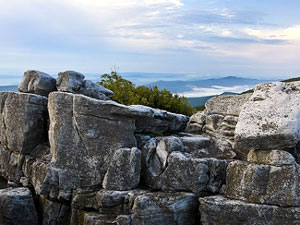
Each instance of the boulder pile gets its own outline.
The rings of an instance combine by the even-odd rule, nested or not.
[[[205,111],[189,117],[140,105],[126,106],[110,100],[114,93],[104,87],[85,79],[84,75],[73,71],[59,72],[57,80],[43,72],[31,70],[24,73],[23,79],[19,86],[19,92],[0,92],[0,225],[21,224],[64,225],[174,225],[201,225],[299,224],[300,218],[299,158],[300,122],[298,114],[300,110],[300,82],[282,83],[278,82],[256,86],[253,94],[215,97],[207,102]]]

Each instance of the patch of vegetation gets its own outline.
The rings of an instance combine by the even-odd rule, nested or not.
[[[159,90],[157,86],[150,87],[144,86],[136,86],[132,82],[121,77],[117,72],[114,71],[109,74],[103,74],[101,77],[101,81],[97,83],[114,92],[114,96],[111,99],[115,101],[125,105],[143,105],[151,107],[165,110],[176,113],[188,115],[189,116],[193,114],[197,111],[189,104],[187,98],[174,94],[169,91],[165,89]]]
[[[199,105],[201,106],[197,106],[193,108],[196,109],[198,111],[204,111],[205,109],[205,105]]]
[[[253,93],[255,91],[252,89],[245,91],[239,94],[240,95],[244,94]]]
[[[300,81],[300,77],[296,77],[298,78],[291,78],[286,80],[280,81],[283,82],[287,82],[285,83],[291,82]]]

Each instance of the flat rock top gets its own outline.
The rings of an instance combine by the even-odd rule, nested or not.
[[[245,102],[247,102],[251,95],[252,94],[244,94],[242,95],[227,95],[217,96],[208,100],[205,105],[206,110],[208,113],[217,114],[228,115],[239,116],[242,107]]]
[[[32,196],[30,190],[27,188],[7,188],[5,189],[1,189],[0,192],[0,197],[3,196],[16,197],[14,196],[23,197]]]
[[[267,150],[278,149],[285,149],[293,147],[299,142],[300,138],[300,82],[285,83],[279,82],[272,82],[258,85],[254,88],[254,92],[249,101],[243,105],[235,131],[237,147],[242,149],[246,148],[251,149],[250,148]]]

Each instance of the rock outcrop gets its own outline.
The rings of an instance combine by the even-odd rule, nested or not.
[[[45,96],[47,97],[50,92],[56,91],[56,79],[55,79],[46,73],[34,70],[30,70],[25,72],[23,78],[18,87],[18,91],[25,93],[30,93]]]
[[[270,83],[258,85],[254,88],[254,92],[249,101],[245,103],[241,111],[235,132],[235,148],[241,156],[245,158],[250,149],[256,149],[269,150],[278,149],[287,150],[295,147],[298,143],[300,139],[300,124],[299,120],[300,110],[300,98],[299,94],[300,86],[300,82],[282,83],[284,82],[273,82],[275,83]]]
[[[83,74],[73,71],[65,71],[67,72],[62,72],[58,74],[57,82],[56,83],[57,89],[58,91],[74,93],[78,94],[82,94],[90,97],[102,100],[108,100],[113,94],[113,92],[97,84],[96,84],[89,80],[85,80],[85,76]]]
[[[27,71],[19,88],[20,92],[0,92],[0,225],[22,224],[61,225],[197,225],[241,225],[266,224],[271,225],[300,224],[299,153],[298,101],[299,83],[284,84],[276,82],[257,86],[252,94],[216,97],[207,102],[205,111],[189,117],[140,105],[126,106],[110,100],[113,93],[105,88],[85,79],[84,75],[71,71],[59,73],[57,80],[39,71]],[[55,82],[58,91],[52,86]]]

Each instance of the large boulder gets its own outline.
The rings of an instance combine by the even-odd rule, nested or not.
[[[139,149],[135,148],[130,149],[128,148],[124,148],[117,150],[114,154],[113,158],[106,174],[103,181],[103,188],[110,190],[118,190],[120,191],[133,189],[133,188],[137,187],[140,181],[141,165],[141,153]]]
[[[0,224],[5,225],[37,225],[38,223],[37,213],[35,207],[31,192],[26,188],[18,188],[14,189],[10,188],[0,190]]]
[[[299,105],[300,97],[299,93],[300,89],[300,82],[283,83],[281,82],[272,82],[274,83],[269,83],[257,85],[254,89],[254,92],[250,99],[243,105],[235,131],[235,148],[243,159],[245,158],[250,149],[264,150],[281,149],[286,150],[290,148],[294,148],[300,140],[300,103]]]
[[[258,203],[282,206],[283,207],[298,206],[300,205],[299,186],[299,178],[300,166],[293,160],[291,160],[292,157],[287,151],[280,155],[276,153],[269,153],[264,156],[259,155],[255,160],[253,155],[251,159],[252,163],[237,161],[232,162],[228,165],[227,172],[225,195],[227,198],[242,200],[252,203]],[[281,157],[282,161],[278,161],[279,157]],[[271,160],[273,156],[274,164]],[[265,163],[263,164],[254,164],[256,163]],[[287,155],[283,157],[284,153]]]
[[[58,73],[58,76],[56,84],[58,90],[64,92],[68,92],[72,93],[81,94],[94,98],[102,100],[108,100],[113,94],[113,92],[89,80],[85,80],[85,76],[83,74],[73,71],[68,71],[64,72]]]
[[[205,105],[206,112],[210,114],[219,114],[224,115],[239,116],[242,106],[247,102],[251,95],[252,94],[244,94],[240,95],[223,95],[214,97],[208,100]]]
[[[58,184],[66,187],[64,192],[69,198],[73,188],[99,188],[108,169],[115,151],[121,148],[130,148],[138,146],[135,137],[135,132],[141,131],[141,126],[144,131],[156,131],[156,127],[152,128],[149,124],[155,120],[162,121],[165,131],[175,131],[185,126],[188,118],[182,115],[172,114],[165,111],[156,110],[149,107],[135,106],[127,106],[111,101],[107,101],[99,100],[80,95],[63,92],[52,92],[49,96],[49,104],[48,106],[50,119],[49,138],[52,156],[51,171],[51,175],[47,175],[50,187],[56,186]],[[147,120],[147,126],[152,130],[148,130],[141,122]],[[59,176],[55,179],[50,177],[52,176]],[[52,180],[56,185],[51,185]],[[61,195],[65,195],[60,191]]]
[[[268,205],[248,203],[238,200],[231,200],[227,198],[220,196],[212,196],[210,197],[200,198],[200,206],[199,208],[201,216],[201,223],[204,225],[219,225],[223,224],[230,225],[298,225],[300,218],[300,207],[287,207],[289,208]]]
[[[227,160],[220,160],[209,158],[199,159],[201,158],[195,158],[192,154],[183,152],[185,150],[182,146],[179,138],[174,137],[164,137],[157,141],[157,138],[153,138],[146,143],[142,148],[142,162],[143,180],[146,185],[152,189],[167,191],[190,191],[198,194],[202,191],[209,191],[215,193],[219,191],[225,180],[225,173],[227,164]],[[176,145],[180,143],[180,145]]]
[[[5,148],[10,150],[16,152],[24,154],[28,154],[38,145],[44,143],[47,139],[47,120],[48,116],[47,109],[47,98],[39,95],[23,93],[11,92],[0,92],[0,144]]]
[[[56,79],[47,74],[46,73],[35,70],[30,70],[25,72],[23,78],[18,87],[18,89],[20,92],[37,94],[40,95],[44,96],[48,96],[49,92],[56,91]]]
[[[128,107],[116,103],[97,100],[80,95],[75,95],[68,93],[54,92],[49,95],[49,107],[50,120],[49,139],[51,148],[53,167],[53,173],[59,176],[60,185],[63,185],[62,180],[67,181],[66,186],[71,186],[71,188],[101,186],[105,174],[109,166],[115,151],[121,148],[130,148],[136,146],[136,141],[134,136],[135,122],[134,118],[126,117],[120,114]]]

